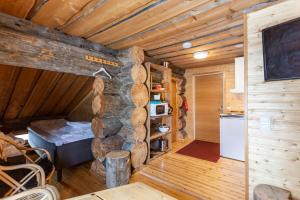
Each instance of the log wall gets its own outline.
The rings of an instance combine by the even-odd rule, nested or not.
[[[145,124],[147,117],[147,112],[145,107],[149,100],[148,93],[148,89],[145,84],[147,77],[147,73],[145,68],[142,63],[144,62],[144,53],[142,49],[135,47],[122,51],[117,58],[122,62],[123,66],[119,75],[119,79],[120,79],[122,83],[121,90],[121,95],[126,104],[121,115],[121,122],[124,124],[119,134],[125,141],[123,149],[131,152],[131,159],[132,167],[136,169],[141,167],[146,160],[148,154],[148,150],[147,145],[145,141],[146,137],[146,129]]]
[[[131,162],[134,169],[139,168],[143,165],[147,157],[147,144],[145,143],[146,131],[145,122],[147,118],[147,112],[145,107],[148,102],[148,90],[145,84],[147,76],[147,72],[142,64],[144,60],[144,53],[142,49],[135,47],[133,47],[119,52],[118,58],[121,62],[122,66],[119,73],[110,80],[102,77],[96,77],[93,86],[93,93],[92,108],[94,116],[92,123],[92,130],[95,136],[92,145],[92,151],[95,158],[91,169],[99,175],[105,175],[105,170],[104,163],[106,154],[113,150],[120,150],[122,149],[130,151]]]
[[[292,192],[293,199],[300,199],[300,164],[299,160],[300,148],[300,126],[299,122],[300,108],[300,80],[291,80],[267,82],[264,81],[264,67],[262,37],[262,30],[266,28],[292,20],[300,17],[299,9],[300,5],[299,0],[288,0],[265,9],[247,15],[247,53],[246,51],[248,71],[246,69],[248,80],[248,108],[247,112],[248,132],[248,148],[249,198],[253,200],[253,191],[255,186],[259,184],[268,184],[280,187],[288,190]],[[262,128],[261,120],[270,120],[270,129],[266,128]]]

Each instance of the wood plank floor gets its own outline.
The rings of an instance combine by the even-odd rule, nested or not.
[[[187,142],[178,142],[173,145],[173,151],[152,161],[140,171],[134,174],[129,182],[144,182],[150,186],[168,194],[178,199],[190,200],[203,199],[218,199],[243,200],[245,196],[245,167],[243,162],[222,158],[216,163],[206,161],[181,155],[176,153],[175,152],[187,144]],[[105,189],[105,184],[103,179],[96,179],[89,171],[90,162],[71,169],[64,170],[64,175],[63,182],[59,183],[53,180],[53,183],[59,190],[63,198],[67,198]]]

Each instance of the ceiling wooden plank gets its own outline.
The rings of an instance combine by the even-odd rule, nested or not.
[[[209,22],[210,23],[200,25],[172,35],[168,38],[160,39],[150,42],[144,43],[142,44],[143,48],[147,51],[160,48],[162,47],[169,46],[174,44],[181,43],[192,40],[198,38],[204,37],[218,32],[229,30],[229,29],[243,25],[243,20],[241,15],[236,16],[238,17],[230,18],[231,19],[226,18],[222,18]]]
[[[70,1],[62,0],[51,0],[44,4],[41,8],[32,19],[32,21],[38,24],[53,28],[55,28],[64,24],[70,19],[92,0],[74,0]]]
[[[28,14],[27,13],[26,19],[31,20],[33,16],[35,16],[38,11],[42,8],[42,6],[48,2],[48,0],[35,0],[35,3]]]
[[[56,105],[55,107],[51,112],[52,115],[56,115],[62,113],[64,110],[73,100],[80,91],[87,81],[88,81],[89,77],[85,76],[77,76],[76,79],[69,89],[68,89],[64,95],[67,97],[64,101],[59,101]]]
[[[65,109],[63,112],[65,114],[70,114],[86,97],[92,91],[92,87],[94,80],[94,78],[90,77],[88,80],[76,96]]]
[[[236,45],[242,44],[244,39],[243,36],[236,36],[238,37],[234,37],[228,38],[214,42],[206,44],[191,48],[178,51],[174,52],[167,53],[158,55],[156,56],[152,56],[156,59],[165,59],[171,57],[175,57],[183,55],[192,54],[199,51],[208,51],[213,50],[218,48],[222,48],[227,46]]]
[[[268,2],[268,0],[255,0],[251,1],[247,0],[232,0],[232,1],[221,5],[199,14],[188,18],[175,24],[174,24],[150,31],[146,31],[142,34],[137,37],[129,37],[122,42],[123,45],[118,44],[118,48],[124,48],[124,45],[136,45],[142,42],[148,42],[170,37],[175,34],[186,31],[191,28],[199,26],[224,17],[230,18],[234,14],[240,12],[245,9],[263,2]],[[116,48],[116,45],[111,45],[112,48]]]
[[[243,55],[243,51],[239,50],[234,52],[228,53],[226,52],[222,54],[222,53],[215,55],[210,56],[204,59],[199,59],[201,60],[195,59],[189,59],[176,61],[176,64],[179,66],[183,67],[197,63],[201,63],[202,62],[215,60],[220,59],[224,59],[229,58],[242,56]]]
[[[130,36],[146,29],[157,24],[176,16],[185,12],[208,1],[208,0],[191,1],[174,0],[170,1],[165,1],[158,5],[150,9],[146,10],[138,15],[133,17],[126,21],[110,28],[91,37],[89,37],[89,40],[101,43],[105,45]]]
[[[204,67],[211,66],[219,65],[224,64],[234,63],[234,57],[232,58],[218,60],[214,60],[200,63],[193,65],[188,66],[188,68],[186,65],[185,69],[194,68]]]
[[[9,0],[1,0],[0,3],[0,12],[2,12],[11,15],[21,18],[26,18],[26,17],[34,5],[35,4],[35,0],[13,0],[15,1]]]
[[[39,107],[44,103],[49,94],[53,89],[57,83],[57,82],[62,75],[61,73],[48,71],[43,71],[40,77],[31,93],[31,94],[26,103],[24,107],[18,116],[18,118],[21,118],[30,117],[34,115]]]
[[[137,33],[133,35],[109,44],[106,46],[108,46],[115,49],[122,49],[127,47],[136,45],[137,46],[144,47],[145,42],[146,43],[150,43],[154,42],[155,44],[156,40],[154,39],[159,39],[159,35],[164,33],[160,31],[167,27],[171,26],[175,26],[179,23],[188,19],[192,18],[196,15],[206,12],[211,9],[227,2],[228,0],[217,1],[211,0],[212,1],[208,1],[202,5],[196,7],[182,14],[160,23],[149,28],[143,31]],[[145,37],[149,34],[156,34],[157,36],[158,37],[153,37],[153,39],[149,40]],[[173,35],[168,35],[169,39]]]
[[[16,119],[16,118],[22,109],[25,105],[27,100],[39,77],[41,73],[41,70],[26,68],[22,68],[20,74],[18,78],[11,98],[8,106],[5,113],[4,118],[6,120],[11,120]]]
[[[53,110],[54,110],[59,101],[65,101],[65,99],[69,98],[69,97],[65,95],[65,94],[74,82],[75,81],[77,76],[76,75],[68,74],[64,73],[58,81],[55,87],[49,95],[45,101],[37,111],[35,115],[38,116],[45,116],[49,114]]]
[[[238,50],[243,51],[243,46],[241,45],[233,45],[229,46],[212,50],[209,52],[208,57],[213,56],[219,55],[221,54],[225,54],[238,51]],[[176,63],[176,61],[187,59],[194,59],[193,54],[185,54],[187,55],[183,55],[170,58],[169,58],[165,60],[169,61],[173,63]]]
[[[239,26],[222,32],[216,32],[213,34],[204,37],[196,38],[198,39],[189,40],[190,44],[191,42],[192,47],[195,47],[218,41],[223,40],[227,38],[235,37],[243,35],[243,26]],[[165,47],[160,48],[152,50],[147,51],[147,53],[149,56],[153,56],[165,53],[168,53],[182,50],[184,49],[182,43],[176,43],[176,44]]]
[[[91,5],[84,9],[70,20],[66,25],[59,28],[66,33],[73,35],[80,36],[85,38],[92,35],[113,25],[123,20],[127,17],[135,14],[135,12],[139,11],[147,6],[151,5],[158,2],[160,0],[138,0],[134,1],[130,0],[111,0],[107,1],[100,1],[92,2],[96,5]]]
[[[4,65],[0,65],[0,118],[2,119],[4,115],[13,91],[15,86],[16,81],[20,72],[20,69],[17,67],[10,66]]]

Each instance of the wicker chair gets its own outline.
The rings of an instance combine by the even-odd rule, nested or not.
[[[3,200],[43,200],[60,200],[60,196],[56,188],[52,186],[48,185],[44,185],[46,186],[34,188],[17,194],[16,195],[4,198]]]
[[[44,186],[52,178],[55,168],[51,161],[51,158],[49,154],[46,150],[37,148],[28,148],[21,145],[16,142],[11,138],[4,135],[0,135],[0,187],[0,191],[1,195],[7,197],[26,190],[39,186]],[[5,151],[9,146],[20,152],[22,159],[8,158]],[[34,159],[27,154],[33,151],[38,153],[37,159]]]

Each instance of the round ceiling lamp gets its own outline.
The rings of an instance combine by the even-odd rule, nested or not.
[[[202,59],[207,58],[208,54],[208,51],[201,51],[199,52],[195,52],[193,55],[195,59]]]
[[[183,45],[182,45],[184,49],[187,49],[192,47],[192,43],[190,42],[184,42]]]

